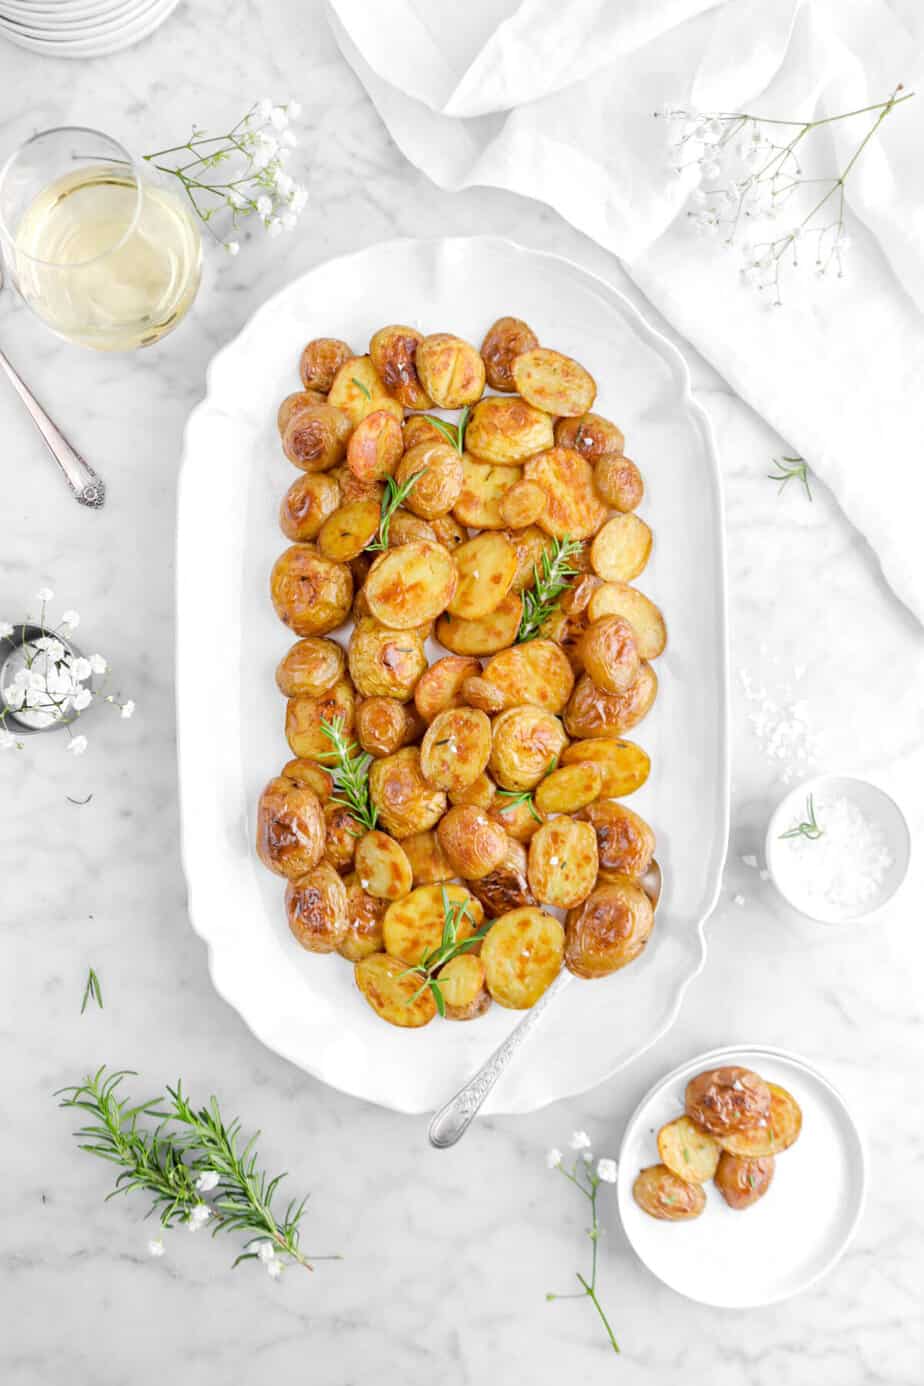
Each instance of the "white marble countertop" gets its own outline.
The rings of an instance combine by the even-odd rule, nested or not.
[[[0,46],[0,148],[6,151],[27,124],[96,124],[138,149],[184,136],[192,119],[216,125],[265,92],[303,102],[311,206],[296,236],[247,247],[237,260],[213,259],[194,316],[154,351],[131,358],[93,356],[56,341],[6,292],[0,324],[1,344],[110,485],[106,509],[95,515],[73,504],[12,392],[0,386],[1,616],[17,620],[44,582],[82,613],[81,645],[105,652],[139,709],[132,723],[94,716],[90,752],[76,762],[50,737],[1,762],[7,809],[1,835],[0,1032],[6,1125],[0,1204],[0,1374],[6,1386],[243,1383],[296,1376],[332,1386],[363,1381],[471,1383],[488,1374],[512,1386],[568,1379],[751,1386],[898,1386],[920,1380],[920,1122],[913,1098],[922,1059],[920,888],[913,875],[898,903],[869,927],[828,931],[795,917],[745,864],[783,787],[778,763],[766,754],[738,675],[742,669],[784,707],[803,699],[819,769],[860,769],[898,794],[919,840],[924,814],[921,698],[924,634],[883,583],[875,557],[819,483],[811,504],[794,484],[780,497],[765,472],[786,447],[690,352],[696,385],[716,424],[726,480],[733,671],[733,829],[723,898],[708,927],[710,955],[671,1032],[629,1070],[591,1093],[524,1118],[483,1120],[454,1152],[430,1151],[423,1124],[330,1092],[261,1046],[211,988],[204,947],[189,928],[178,848],[172,676],[174,502],[182,429],[212,355],[275,288],[325,257],[395,235],[494,232],[566,254],[624,286],[617,264],[540,206],[489,191],[442,195],[404,162],[332,43],[319,4],[277,0],[233,6],[202,0],[182,6],[154,38],[118,56],[71,66]],[[544,1150],[586,1126],[600,1154],[616,1151],[626,1116],[653,1079],[697,1051],[733,1041],[778,1044],[814,1059],[850,1099],[868,1133],[872,1173],[869,1201],[855,1244],[829,1278],[799,1298],[763,1311],[724,1314],[691,1304],[660,1285],[635,1261],[608,1203],[600,1285],[624,1352],[614,1361],[587,1304],[544,1302],[584,1261],[581,1208],[544,1164]],[[312,1190],[305,1245],[346,1258],[276,1284],[247,1266],[230,1274],[230,1244],[172,1233],[165,1258],[150,1260],[141,1199],[104,1204],[106,1168],[73,1150],[70,1117],[56,1110],[52,1091],[102,1062],[139,1070],[139,1091],[176,1079],[261,1129],[265,1162],[288,1169],[293,1191]],[[103,980],[105,1010],[78,1014],[88,964]]]

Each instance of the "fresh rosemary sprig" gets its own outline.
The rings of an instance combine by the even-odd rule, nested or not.
[[[354,376],[355,377],[351,377],[351,382],[359,389],[366,399],[371,401],[372,397],[372,393],[369,389],[361,380]]]
[[[84,1013],[91,999],[95,1000],[100,1010],[104,1008],[100,983],[94,968],[90,967],[83,995],[80,1013]]]
[[[806,819],[779,835],[780,839],[793,839],[799,837],[803,837],[810,840],[816,840],[823,835],[823,830],[816,821],[813,796],[809,795],[807,799]]]
[[[780,482],[779,493],[783,491],[787,483],[796,478],[802,483],[809,501],[813,500],[808,477],[808,465],[802,458],[796,457],[773,458],[773,464],[778,470],[774,473],[767,474],[768,478]]]
[[[551,548],[543,552],[539,565],[533,565],[534,586],[523,591],[523,610],[516,643],[525,643],[538,637],[544,624],[555,613],[561,595],[578,572],[571,564],[571,559],[581,551],[582,543],[565,536],[560,539],[553,539]]]
[[[522,791],[507,790],[498,788],[496,792],[500,796],[506,797],[510,801],[499,811],[504,812],[521,804],[525,804],[533,818],[539,823],[543,821],[535,806],[533,799],[534,790],[530,789]]]
[[[620,1349],[612,1328],[600,1303],[597,1293],[598,1245],[602,1232],[597,1207],[597,1198],[601,1182],[613,1182],[616,1175],[614,1161],[602,1160],[596,1164],[577,1158],[570,1172],[564,1165],[559,1151],[552,1151],[549,1157],[549,1163],[574,1185],[589,1202],[591,1211],[591,1227],[586,1231],[592,1243],[592,1259],[589,1279],[577,1271],[576,1277],[582,1288],[577,1292],[561,1294],[546,1293],[547,1301],[580,1298],[590,1298],[603,1324],[613,1351],[619,1355]],[[588,1146],[587,1137],[582,1133],[575,1133],[575,1141],[580,1135]],[[607,1177],[601,1175],[601,1169]]]
[[[453,958],[469,951],[486,936],[491,924],[486,924],[480,929],[460,940],[457,934],[464,918],[474,925],[475,921],[470,911],[468,900],[451,902],[444,885],[441,889],[444,917],[442,936],[438,947],[424,953],[419,963],[405,971],[402,976],[414,974],[421,976],[423,980],[418,988],[406,1003],[410,1005],[429,987],[440,1015],[445,1017],[445,1000],[436,974]]]
[[[330,768],[339,794],[332,797],[333,802],[349,809],[357,823],[367,830],[375,829],[378,816],[376,807],[372,804],[369,786],[368,771],[373,759],[370,754],[360,752],[355,742],[348,741],[344,733],[344,718],[339,716],[330,721],[322,718],[320,722],[321,730],[331,743],[333,749],[325,755],[324,760],[332,758],[337,762]]]
[[[384,478],[385,492],[381,502],[380,523],[375,537],[366,547],[366,552],[385,551],[388,546],[391,520],[395,512],[402,504],[425,469],[422,468],[412,474],[402,483],[398,484],[391,475]]]
[[[467,406],[462,409],[457,423],[452,423],[431,415],[425,415],[426,420],[436,428],[461,457],[464,452],[464,442],[466,429],[471,410],[471,406]]]

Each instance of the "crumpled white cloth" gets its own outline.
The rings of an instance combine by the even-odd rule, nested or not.
[[[924,621],[924,544],[922,540],[924,393],[924,8],[912,0],[512,0],[328,0],[332,31],[406,157],[445,189],[491,184],[543,201],[622,260],[627,271],[662,313],[830,486],[850,519],[871,543],[895,592]],[[671,175],[668,122],[652,117],[665,103],[707,111],[741,110],[789,119],[814,118],[883,101],[900,81],[920,94],[886,120],[846,184],[851,247],[844,280],[818,280],[806,265],[784,283],[784,307],[775,310],[741,278],[739,260],[716,239],[695,237],[686,214],[695,177]],[[844,165],[867,127],[865,116],[828,126],[805,172],[826,175]]]

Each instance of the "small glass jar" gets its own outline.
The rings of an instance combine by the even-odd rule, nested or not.
[[[36,642],[43,640],[56,642],[64,652],[75,660],[83,659],[80,652],[70,641],[35,624],[24,622],[14,627],[12,634],[0,639],[0,710],[3,714],[0,726],[17,736],[58,729],[73,722],[80,709],[74,706],[74,698],[80,696],[80,690],[93,693],[93,678],[91,670],[82,680],[63,673],[54,657],[56,650],[55,645],[43,648]],[[9,690],[16,686],[23,669],[35,675],[38,686],[32,689],[32,698],[27,698],[26,684],[18,683],[25,690],[22,699],[10,697]]]

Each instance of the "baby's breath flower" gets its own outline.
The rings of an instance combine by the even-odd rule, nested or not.
[[[106,673],[108,667],[107,662],[100,654],[93,654],[89,656],[89,662],[92,672],[101,675]]]
[[[158,1237],[148,1241],[147,1245],[149,1254],[155,1258],[165,1255],[165,1245],[162,1237]]]
[[[563,1158],[561,1150],[557,1148],[551,1148],[546,1155],[546,1161],[548,1168],[552,1169],[561,1165]]]
[[[53,600],[54,596],[54,591],[47,587],[41,587],[36,594],[36,599],[43,603],[47,603]]]
[[[74,709],[79,712],[89,706],[92,700],[92,691],[86,688],[81,688],[74,696],[72,700]]]
[[[240,249],[239,241],[233,240],[228,242],[225,247],[228,254],[233,257],[238,256]]]
[[[87,736],[81,734],[71,738],[66,746],[66,750],[75,756],[83,755],[86,751],[88,744]]]
[[[269,119],[270,123],[276,130],[281,131],[285,129],[289,121],[289,116],[285,108],[281,106],[277,106],[272,108],[269,114]]]
[[[569,1141],[570,1149],[577,1151],[590,1148],[591,1142],[587,1133],[583,1130],[575,1130]]]
[[[269,116],[274,104],[270,98],[264,97],[257,102],[253,109],[253,117],[260,122],[265,122]]]
[[[272,212],[273,208],[273,200],[268,196],[264,194],[257,198],[256,203],[256,210],[263,218],[268,218]]]
[[[7,638],[13,634],[14,627],[8,622],[4,621],[0,621],[0,639]]]
[[[212,1191],[219,1184],[219,1175],[213,1170],[205,1170],[197,1178],[195,1182],[195,1186],[197,1190],[204,1193]]]
[[[283,224],[280,218],[276,217],[270,217],[266,223],[267,234],[273,238],[279,235],[283,229]]]
[[[129,720],[133,715],[136,707],[134,700],[128,699],[121,707],[121,711],[120,715],[123,720]]]
[[[207,1204],[200,1202],[193,1206],[189,1213],[187,1220],[187,1227],[190,1232],[197,1232],[206,1224],[210,1216],[210,1210]]]
[[[262,1240],[255,1244],[256,1253],[260,1261],[265,1265],[276,1259],[276,1250],[274,1244],[269,1239]]]
[[[597,1175],[603,1182],[612,1183],[616,1182],[618,1172],[616,1163],[613,1159],[607,1158],[601,1158],[597,1164]]]
[[[283,1269],[282,1262],[277,1258],[265,1263],[267,1273],[272,1279],[277,1279],[282,1275]]]
[[[78,611],[70,609],[64,612],[61,618],[60,624],[71,630],[76,629],[80,623],[80,617]]]

